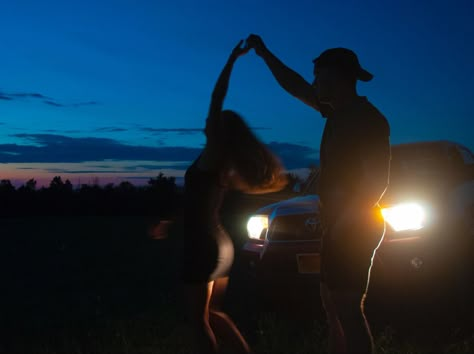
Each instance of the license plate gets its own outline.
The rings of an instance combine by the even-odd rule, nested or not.
[[[303,254],[296,254],[296,258],[298,267],[298,273],[305,274],[319,274],[320,272],[320,254],[318,253],[307,253]]]

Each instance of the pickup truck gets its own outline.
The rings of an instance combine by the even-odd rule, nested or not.
[[[414,315],[421,309],[428,311],[443,308],[454,317],[461,315],[467,318],[474,318],[473,306],[474,262],[474,157],[471,151],[463,145],[447,141],[431,141],[392,145],[391,150],[392,155],[389,186],[380,204],[386,225],[385,235],[373,261],[367,308],[385,316],[398,311],[402,308]],[[275,306],[279,308],[289,308],[293,305],[302,306],[305,311],[315,310],[320,311],[319,289],[320,251],[321,230],[319,220],[318,197],[315,193],[318,171],[314,169],[303,185],[298,196],[262,207],[249,217],[247,225],[248,238],[240,253],[243,268],[253,282],[261,306]]]

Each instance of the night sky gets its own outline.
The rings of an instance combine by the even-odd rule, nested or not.
[[[0,65],[0,179],[9,179],[17,184],[30,178],[46,183],[58,174],[76,184],[94,181],[117,182],[124,179],[139,184],[161,172],[180,177],[206,141],[202,132],[213,86],[232,48],[251,33],[259,34],[273,53],[308,80],[312,82],[312,60],[327,48],[343,46],[355,50],[363,66],[376,76],[371,82],[358,84],[358,91],[378,107],[391,123],[391,143],[441,139],[455,141],[474,149],[474,60],[474,1],[407,1],[279,1],[112,1],[28,1],[17,0],[2,3],[0,15],[1,46]],[[251,52],[236,63],[224,107],[238,111],[261,138],[281,157],[289,171],[304,168],[316,162],[324,123],[319,114],[289,95],[279,87],[261,58]]]

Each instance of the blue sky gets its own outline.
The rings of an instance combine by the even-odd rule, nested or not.
[[[362,65],[376,76],[371,82],[358,84],[359,94],[367,96],[386,116],[391,123],[391,143],[440,139],[453,140],[474,149],[474,90],[471,82],[474,77],[474,25],[472,21],[474,4],[471,0],[447,1],[272,1],[241,1],[237,2],[211,1],[19,1],[3,3],[0,18],[3,49],[0,58],[0,177],[19,181],[31,178],[48,181],[56,175],[84,182],[95,179],[143,181],[159,173],[180,176],[204,144],[203,127],[214,83],[233,45],[251,33],[260,34],[269,48],[287,64],[310,81],[312,77],[312,59],[327,48],[341,46],[353,49],[358,55]],[[304,168],[316,160],[324,123],[319,114],[284,92],[277,84],[261,59],[252,52],[236,62],[225,107],[240,112],[263,140],[281,157],[289,169]]]

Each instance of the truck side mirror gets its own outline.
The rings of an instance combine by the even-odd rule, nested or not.
[[[293,192],[298,193],[302,192],[301,191],[301,183],[298,182],[294,184],[293,188]]]

